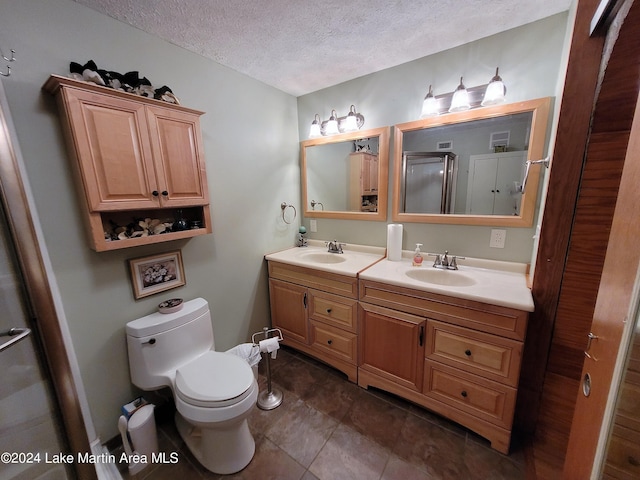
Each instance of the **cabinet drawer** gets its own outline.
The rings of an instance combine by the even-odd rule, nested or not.
[[[503,382],[515,387],[518,383],[523,343],[432,320],[427,320],[427,342],[425,356],[430,359],[468,371],[496,381]]]
[[[352,277],[291,265],[274,261],[268,261],[269,278],[275,278],[311,288],[356,299],[358,287],[356,277]]]
[[[357,333],[357,301],[354,299],[350,299],[329,294],[313,290],[309,291],[309,314],[310,318],[347,330],[353,333]]]
[[[516,389],[489,380],[483,379],[459,370],[425,359],[424,380],[424,394],[429,397],[502,427],[510,429],[512,424],[516,398]]]
[[[357,363],[357,335],[316,321],[310,320],[311,332],[311,343],[312,347],[353,364]]]

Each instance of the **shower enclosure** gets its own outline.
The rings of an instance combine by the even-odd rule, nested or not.
[[[449,152],[414,152],[404,151],[403,156],[403,174],[402,211],[406,213],[417,213],[440,214],[453,213],[455,206],[455,197],[457,170],[456,154]]]

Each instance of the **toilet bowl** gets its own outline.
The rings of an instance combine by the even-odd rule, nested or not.
[[[255,443],[248,426],[247,419],[257,401],[258,387],[253,371],[246,361],[233,354],[215,351],[212,325],[208,303],[203,299],[199,298],[184,303],[184,307],[180,311],[168,314],[154,313],[128,323],[126,329],[130,371],[132,383],[143,390],[154,390],[164,387],[171,388],[176,407],[175,421],[178,431],[192,453],[203,466],[214,473],[223,474],[237,473],[249,464],[255,452]]]

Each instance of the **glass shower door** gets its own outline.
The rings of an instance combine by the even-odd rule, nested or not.
[[[73,473],[63,464],[50,463],[54,456],[68,453],[57,404],[37,338],[37,326],[32,320],[26,299],[24,286],[14,251],[13,242],[6,220],[4,205],[0,204],[0,453],[0,479],[56,479],[73,478]]]

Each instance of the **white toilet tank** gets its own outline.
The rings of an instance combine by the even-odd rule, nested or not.
[[[183,308],[177,312],[169,314],[154,313],[130,322],[126,324],[126,331],[131,379],[133,384],[144,390],[151,390],[173,385],[176,369],[208,351],[214,349],[214,340],[210,313],[207,300],[197,298],[183,303]]]

